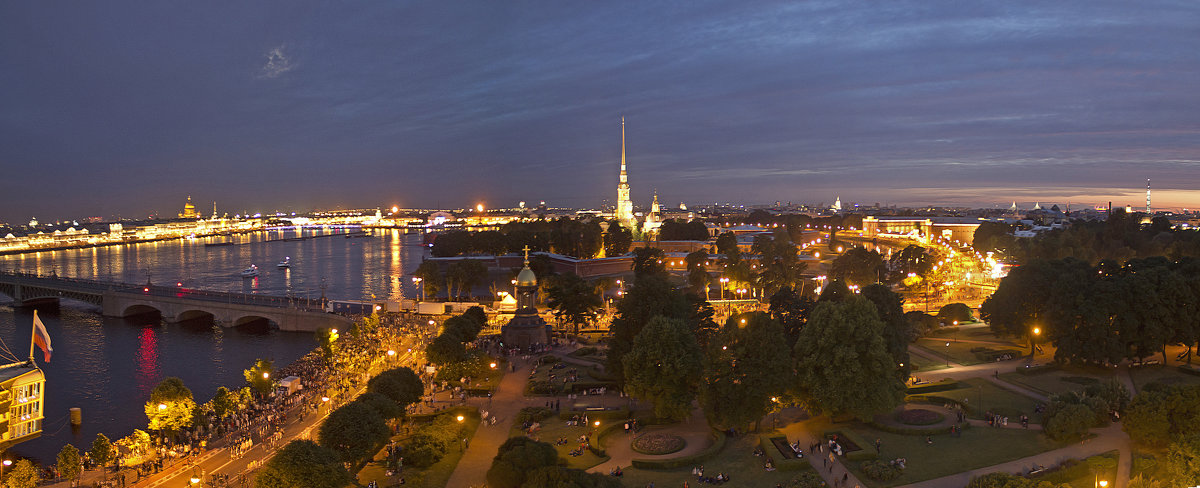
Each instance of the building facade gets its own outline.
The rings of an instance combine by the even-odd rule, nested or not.
[[[42,433],[43,420],[45,375],[32,361],[0,366],[0,451],[7,449],[19,443],[38,437]]]

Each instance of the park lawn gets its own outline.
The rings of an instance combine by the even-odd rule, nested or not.
[[[1034,413],[1034,407],[1039,401],[1019,393],[1001,387],[986,379],[980,378],[971,378],[958,381],[964,387],[957,389],[933,393],[929,395],[944,397],[964,402],[976,408],[967,416],[974,419],[984,419],[986,412],[990,411],[996,414],[1009,417],[1009,423],[1019,423],[1019,416],[1023,413],[1029,416],[1031,423],[1041,424],[1042,413]]]
[[[913,367],[913,374],[920,372],[921,373],[949,368],[947,367],[944,362],[928,358],[919,354],[909,354],[910,361]]]
[[[933,357],[942,359],[943,363],[948,353],[950,361],[965,365],[972,365],[985,363],[971,349],[983,347],[988,347],[994,349],[1011,349],[1020,354],[1020,349],[1016,347],[1009,347],[1001,345],[993,345],[959,341],[943,338],[921,338],[917,340],[916,345],[929,352]]]
[[[1101,384],[1112,379],[1113,375],[1111,370],[1100,368],[1063,367],[1062,369],[1035,374],[1025,375],[1015,372],[1004,373],[1000,374],[1000,379],[1013,384],[1028,388],[1048,396],[1071,391],[1081,390],[1090,384]]]
[[[572,383],[577,383],[599,382],[604,380],[599,379],[594,376],[595,369],[585,366],[560,361],[556,363],[539,365],[531,375],[527,383],[525,392],[527,396],[556,396],[548,394],[536,394],[531,391],[531,386],[534,382],[543,381],[552,381],[563,388],[560,394],[566,394]],[[577,372],[577,381],[564,383],[564,379],[568,372],[573,370]],[[561,368],[553,368],[558,364],[563,364]]]
[[[695,464],[704,466],[706,476],[713,477],[722,472],[731,478],[730,482],[723,485],[733,487],[772,487],[778,484],[784,484],[803,471],[787,471],[780,469],[769,472],[762,467],[768,458],[753,455],[753,450],[759,446],[759,434],[749,434],[738,437],[729,437],[724,447],[717,456]],[[676,468],[659,470],[639,469],[631,466],[622,468],[624,475],[621,480],[624,486],[632,488],[642,488],[653,482],[658,487],[680,487],[686,481],[692,486],[700,486],[691,471],[694,466],[689,465]]]
[[[441,460],[426,469],[418,469],[405,466],[400,475],[405,479],[405,487],[434,488],[440,488],[445,486],[456,468],[463,455],[462,448],[451,448]],[[377,481],[380,488],[398,487],[398,477],[394,476],[390,479],[386,476],[386,467],[381,463],[371,461],[358,474],[359,483],[364,486],[373,481]],[[480,422],[479,413],[465,413],[463,422],[473,440]],[[406,435],[399,435],[392,438],[399,445],[403,445]],[[376,460],[386,454],[386,447],[382,452],[376,455]]]
[[[595,428],[590,428],[583,426],[568,426],[567,421],[559,418],[555,415],[541,421],[540,428],[530,436],[531,438],[554,445],[561,459],[565,460],[569,468],[587,469],[607,461],[609,457],[599,457],[589,450],[584,450],[581,456],[570,456],[569,452],[579,447],[579,436],[591,433],[590,441],[593,446],[601,446],[595,434]],[[515,424],[510,432],[509,437],[518,437],[527,435],[520,425]],[[565,436],[568,442],[564,445],[555,445],[556,440]]]
[[[1151,383],[1159,383],[1169,385],[1177,385],[1200,384],[1200,376],[1193,375],[1182,372],[1173,366],[1155,365],[1131,367],[1130,372],[1131,377],[1136,387],[1140,391],[1147,385]]]
[[[840,428],[852,431],[863,439],[880,439],[882,447],[879,460],[886,461],[902,457],[907,459],[906,468],[901,476],[888,482],[873,481],[866,477],[861,468],[861,463],[855,462],[848,463],[855,476],[869,487],[889,487],[919,482],[1014,460],[1062,447],[1066,444],[1054,442],[1038,431],[1018,429],[995,429],[984,427],[973,427],[962,431],[961,437],[952,437],[948,434],[932,435],[933,446],[927,446],[924,436],[901,435],[882,431],[860,423],[856,423]]]

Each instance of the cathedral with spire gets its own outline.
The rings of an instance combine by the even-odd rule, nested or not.
[[[626,162],[625,137],[625,126],[624,119],[622,116],[621,123],[621,152],[619,182],[617,193],[616,207],[614,217],[628,228],[633,229],[636,224],[633,211],[633,204],[630,198],[630,187],[628,181]]]

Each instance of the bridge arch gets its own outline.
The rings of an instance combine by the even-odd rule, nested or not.
[[[198,321],[196,322],[204,321],[211,322],[215,321],[215,314],[203,310],[194,309],[181,312],[176,316],[176,322]]]
[[[278,323],[277,323],[269,318],[261,315],[245,315],[237,318],[233,323],[234,327],[253,329],[264,329],[278,328]]]
[[[157,315],[162,316],[162,311],[152,306],[143,304],[134,304],[126,307],[123,311],[121,316],[127,317],[156,314]]]

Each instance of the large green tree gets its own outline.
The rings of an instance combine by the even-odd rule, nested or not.
[[[604,243],[605,255],[609,257],[621,256],[628,253],[632,242],[632,234],[631,230],[623,226],[616,220],[611,220],[607,233],[604,238]]]
[[[876,251],[856,247],[848,250],[833,261],[829,273],[830,277],[843,280],[852,285],[863,286],[882,281],[888,269],[884,264],[882,256]]]
[[[786,336],[781,325],[764,313],[756,312],[731,316],[717,337],[709,345],[705,357],[704,379],[700,391],[700,403],[710,424],[719,428],[742,428],[758,421],[778,406],[777,400],[787,392],[792,376],[792,366]]]
[[[1171,385],[1151,384],[1134,396],[1121,420],[1122,428],[1134,442],[1151,447],[1164,447],[1173,439],[1200,434],[1200,385]]]
[[[414,273],[414,277],[420,279],[420,285],[422,289],[422,299],[427,299],[431,297],[435,299],[444,287],[443,276],[436,261],[422,261]]]
[[[623,358],[626,392],[635,397],[653,403],[655,417],[676,420],[685,419],[690,413],[702,372],[702,353],[695,336],[683,320],[657,317],[650,320],[635,338],[632,349]]]
[[[352,402],[333,411],[320,427],[318,433],[318,440],[320,445],[336,452],[341,461],[351,463],[356,462],[371,454],[383,443],[387,441],[390,432],[383,419],[372,409],[365,405]]]
[[[457,334],[444,332],[433,339],[426,348],[426,356],[429,361],[442,366],[464,360],[467,356],[465,347],[461,339]]]
[[[574,273],[567,273],[556,277],[548,288],[546,303],[560,322],[564,320],[574,326],[574,333],[578,336],[581,325],[590,322],[595,316],[597,311],[603,304],[603,299],[596,291],[595,287]]]
[[[369,380],[367,386],[368,391],[382,394],[403,407],[416,403],[420,400],[424,392],[424,384],[418,375],[411,369],[406,366],[385,371]]]
[[[886,285],[880,284],[874,284],[864,287],[860,294],[874,305],[877,313],[883,324],[882,336],[888,351],[892,358],[893,362],[899,366],[896,372],[898,378],[906,382],[911,372],[911,364],[908,349],[909,344],[916,340],[917,336],[910,322],[905,318],[902,304],[904,300]]]
[[[631,266],[636,278],[641,279],[642,277],[657,276],[666,276],[667,272],[665,263],[666,255],[662,249],[653,247],[640,247],[633,250],[633,257]]]
[[[487,485],[492,488],[521,488],[529,473],[535,469],[546,466],[557,466],[558,456],[556,449],[550,444],[533,440],[527,437],[513,437],[504,442],[499,448],[490,468],[486,473]]]
[[[1176,440],[1169,445],[1166,458],[1166,469],[1169,479],[1178,486],[1195,486],[1200,485],[1200,435],[1194,434]]]
[[[13,467],[5,479],[5,488],[36,488],[42,480],[40,471],[29,459],[21,459],[14,464]]]
[[[792,287],[784,287],[770,297],[768,311],[771,317],[782,325],[787,336],[789,349],[794,346],[801,330],[807,322],[808,318],[815,303],[812,299],[805,295],[798,294]]]
[[[89,456],[100,468],[105,480],[107,478],[108,464],[116,461],[117,453],[109,439],[102,433],[98,433],[96,438],[93,440]]]
[[[71,482],[73,486],[77,481],[82,473],[82,459],[79,450],[71,444],[66,444],[59,452],[56,459],[56,465],[59,475],[63,478]]]
[[[765,296],[770,296],[785,287],[800,287],[803,282],[803,274],[806,269],[807,265],[800,261],[796,245],[790,241],[785,229],[778,229],[771,236],[761,235],[756,237],[751,250],[760,256],[758,265],[757,286],[762,289]]]
[[[144,411],[149,421],[149,428],[172,434],[177,431],[192,425],[193,415],[196,405],[191,391],[184,384],[182,380],[176,377],[168,377],[158,384],[151,393],[150,400],[144,405]]]
[[[704,295],[707,299],[708,293],[708,287],[711,281],[711,277],[707,271],[707,267],[709,260],[709,256],[707,252],[703,250],[698,250],[688,254],[685,258],[687,273],[687,282],[691,292],[697,295]]]
[[[888,351],[883,335],[884,326],[873,303],[860,296],[852,296],[841,302],[828,301],[818,303],[796,343],[795,349],[798,396],[814,412],[822,411],[837,414],[848,413],[867,420],[876,414],[888,411],[902,402],[906,387],[897,374],[899,366]]]
[[[678,319],[687,319],[692,314],[686,296],[675,289],[664,276],[649,274],[638,278],[617,303],[616,307],[617,311],[610,327],[609,351],[607,357],[606,370],[620,381],[624,379],[623,358],[631,349],[635,338],[652,318],[659,316]]]
[[[288,443],[265,464],[262,469],[255,477],[255,488],[342,488],[352,483],[353,479],[335,452],[308,440],[296,440]]]
[[[260,358],[256,360],[252,367],[243,371],[243,375],[250,387],[259,394],[264,396],[271,393],[274,389],[278,381],[274,374],[273,360]]]

